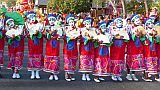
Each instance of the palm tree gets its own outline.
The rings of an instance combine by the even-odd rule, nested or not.
[[[148,7],[147,0],[144,0],[145,9],[146,13],[146,17],[150,16],[149,15]]]
[[[124,5],[125,0],[121,0],[122,8],[123,12],[123,16],[125,19],[126,15],[125,4]]]
[[[117,13],[117,10],[115,5],[114,0],[106,0],[110,2],[114,10],[114,13]]]

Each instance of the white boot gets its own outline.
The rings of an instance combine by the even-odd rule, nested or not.
[[[105,79],[101,77],[102,78],[98,78],[100,79],[98,80],[105,81]]]
[[[36,79],[40,79],[39,71],[37,69],[36,72]]]
[[[13,73],[12,78],[15,79],[16,77],[16,73]]]
[[[56,81],[59,80],[58,76],[56,75],[54,75],[54,78]]]
[[[70,82],[72,80],[70,78],[66,78],[65,77],[66,81]]]
[[[69,82],[71,81],[71,78],[69,78],[69,74],[65,72],[65,80]]]
[[[77,80],[73,77],[70,79],[73,81]]]
[[[120,76],[116,76],[119,81],[123,81],[121,77]]]
[[[132,74],[132,77],[134,81],[138,81],[138,80],[135,75],[136,74]]]
[[[99,80],[100,79],[94,78],[94,81],[98,83],[102,82]]]
[[[89,78],[89,74],[86,74],[86,79],[87,81],[91,81],[90,76]]]
[[[146,82],[152,82],[152,80],[150,79],[145,79]]]
[[[86,81],[86,75],[84,74],[82,74],[82,81]]]
[[[16,75],[17,80],[18,79],[20,79],[20,76],[18,72]]]
[[[117,79],[115,75],[114,75],[111,77],[113,81],[117,81]]]
[[[53,80],[53,75],[50,75],[49,80]]]
[[[158,78],[155,78],[155,81],[160,82],[160,78],[156,79]]]
[[[31,77],[29,78],[34,79],[35,77],[35,73],[33,69],[31,72]]]
[[[132,78],[130,74],[127,74],[126,79],[130,81],[132,81]]]

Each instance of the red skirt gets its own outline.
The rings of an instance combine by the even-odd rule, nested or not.
[[[53,74],[58,74],[60,69],[60,59],[59,54],[60,46],[60,42],[61,41],[57,40],[56,36],[55,38],[50,39],[52,40],[47,40],[46,45],[46,55],[44,59],[44,71],[46,72],[55,73]]]
[[[4,62],[4,48],[5,42],[4,41],[4,37],[0,39],[1,44],[0,45],[0,66],[3,66]]]
[[[14,42],[10,45],[8,45],[8,52],[9,60],[10,60],[8,65],[7,68],[10,69],[15,68],[19,70],[22,68],[22,64],[24,53],[24,38],[25,37],[21,36],[21,41],[16,43],[17,42],[12,41]]]
[[[68,73],[74,74],[74,72],[76,69],[76,64],[78,57],[77,42],[77,40],[72,40],[67,43],[66,39],[65,41],[64,39],[64,71]]]
[[[109,54],[108,47],[104,46],[105,45],[100,45],[96,50],[96,57],[94,63],[94,71],[93,75],[96,76],[109,76],[111,71],[110,69],[110,65],[111,63],[109,58]]]
[[[124,70],[125,55],[125,53],[126,43],[122,40],[114,40],[113,44],[110,49],[110,53],[111,65],[111,73],[114,75],[121,75]]]
[[[39,43],[34,43],[34,41],[30,38],[28,38],[28,47],[29,51],[28,58],[29,59],[28,62],[28,68],[29,72],[31,70],[42,70],[42,69],[44,65],[42,64],[44,64],[43,60],[44,62],[43,53],[43,38],[39,39],[38,40],[37,42]]]
[[[160,73],[160,44],[157,44],[156,47],[157,54],[158,60],[158,73]]]
[[[84,42],[81,42],[80,47],[80,57],[79,68],[79,72],[92,72],[93,71],[93,67],[95,56],[95,52],[94,43],[93,45],[92,41],[90,41],[86,44],[88,45],[84,45]]]
[[[55,74],[59,74],[60,66],[60,60],[59,56],[46,56],[44,59],[44,71],[47,72]]]
[[[132,41],[132,40],[128,42],[127,45],[127,55],[126,60],[127,68],[128,68],[132,71],[144,71],[145,69],[145,63],[143,53],[143,47],[144,47],[141,41],[139,40],[138,41],[140,42],[134,41]],[[138,39],[140,38],[136,38]]]
[[[146,43],[148,44],[144,45],[144,53],[146,68],[146,72],[149,72],[151,74],[157,74],[158,68],[158,59],[156,50],[156,46],[155,42],[152,46],[151,44],[148,39],[147,41],[146,39]]]

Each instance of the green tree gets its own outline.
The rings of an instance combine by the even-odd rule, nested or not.
[[[18,0],[0,0],[0,2],[6,2],[6,3],[8,7],[15,6],[16,5],[16,1]]]
[[[121,0],[122,7],[123,15],[124,19],[126,17],[126,13],[125,4],[125,0]]]
[[[149,12],[152,7],[158,7],[156,8],[160,9],[160,1],[158,0],[157,1],[157,2],[152,1],[154,0],[141,0],[140,2],[136,0],[132,0],[130,1],[126,1],[126,4],[125,5],[127,13],[134,14],[132,13],[143,14],[145,13],[147,17],[149,13]]]
[[[126,7],[125,5],[127,13],[134,14],[132,13],[136,13],[140,14],[144,12],[145,12],[145,8],[143,3],[141,2],[136,1],[138,0],[133,0],[126,2]]]
[[[150,4],[150,8],[148,9],[151,9],[153,7],[157,7],[157,8],[159,11],[160,14],[160,1],[157,0],[157,2],[154,2]]]
[[[90,11],[91,5],[91,3],[87,0],[50,0],[47,5],[48,10],[49,8],[53,8],[51,9],[62,13],[68,13],[72,11],[76,12],[74,13],[82,12],[86,12]]]

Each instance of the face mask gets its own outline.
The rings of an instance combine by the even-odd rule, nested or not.
[[[91,20],[86,20],[85,23],[86,28],[91,28]]]
[[[119,29],[120,28],[123,26],[123,22],[121,20],[117,20],[116,25]]]
[[[69,20],[69,26],[72,26],[73,28],[74,24],[74,20]]]
[[[134,25],[140,25],[141,23],[140,19],[136,19],[134,23],[136,24]]]
[[[48,18],[49,24],[50,25],[54,25],[56,20],[55,17],[50,17]]]
[[[27,21],[31,23],[31,22],[35,22],[36,21],[36,17],[35,14],[30,14],[27,16],[28,20]]]
[[[13,28],[14,26],[14,21],[9,21],[7,24],[9,28]]]
[[[149,24],[148,22],[146,26],[150,27],[148,28],[153,28],[154,24],[153,26],[153,23],[149,22]]]

